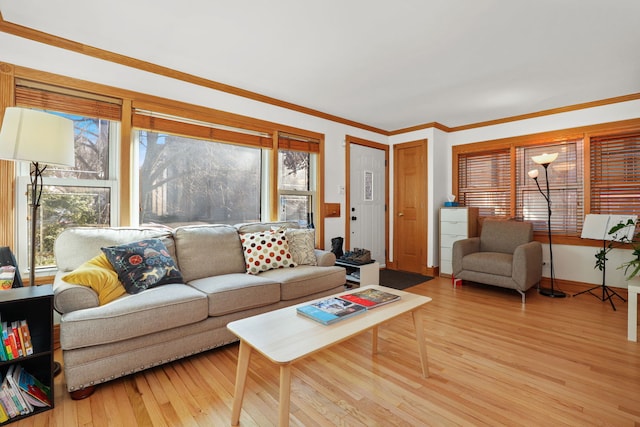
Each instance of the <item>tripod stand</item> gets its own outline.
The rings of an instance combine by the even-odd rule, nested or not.
[[[604,302],[608,299],[614,311],[616,311],[616,308],[614,304],[612,299],[614,295],[621,299],[624,303],[626,300],[616,292],[605,284],[606,269],[606,265],[607,241],[603,239],[602,262],[602,284],[593,287],[575,294],[573,295],[574,297],[585,293],[589,293]],[[602,288],[602,295],[601,297],[595,294],[593,291],[598,288]]]

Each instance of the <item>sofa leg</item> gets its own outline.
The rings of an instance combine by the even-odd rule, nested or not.
[[[72,400],[81,400],[86,398],[90,396],[95,392],[96,386],[90,386],[82,389],[73,391],[74,392],[69,392],[70,396]]]
[[[521,295],[522,300],[522,304],[525,304],[525,298],[526,294],[523,292],[519,290],[517,290]]]

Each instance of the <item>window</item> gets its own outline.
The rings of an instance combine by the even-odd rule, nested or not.
[[[548,209],[546,200],[540,192],[534,180],[528,176],[528,171],[535,169],[539,170],[538,182],[542,191],[546,196],[546,187],[547,183],[543,167],[533,162],[532,157],[547,153],[558,153],[558,158],[548,166],[547,170],[552,213],[551,218],[551,233],[573,236],[579,236],[581,229],[581,225],[584,217],[583,206],[582,139],[577,139],[558,143],[519,147],[516,150],[518,160],[516,168],[517,183],[516,204],[516,216],[524,220],[533,222],[535,231],[548,231]]]
[[[117,100],[96,97],[92,95],[20,80],[16,89],[16,105],[39,109],[71,119],[74,123],[75,147],[75,168],[47,167],[43,175],[43,192],[36,227],[36,270],[55,266],[53,246],[58,234],[65,228],[77,226],[108,226],[117,224],[118,200],[116,180],[117,174],[117,149],[120,138],[120,106]],[[30,236],[29,182],[30,164],[23,161],[17,168],[17,208],[18,228],[17,256],[19,266],[29,266]]]
[[[591,213],[620,215],[640,213],[640,133],[605,136],[595,136],[590,138],[591,155],[590,186],[591,190],[590,195]]]
[[[136,133],[139,164],[139,195],[140,215],[139,222],[146,225],[155,223],[175,227],[180,225],[202,223],[220,223],[231,224],[260,221],[261,217],[261,189],[262,163],[261,149],[184,137],[163,133],[141,130]]]
[[[502,216],[507,217],[511,216],[510,207],[511,193],[510,184],[511,180],[510,167],[510,150],[506,149],[474,153],[460,154],[458,158],[458,200],[462,205],[479,208],[479,216]]]
[[[508,216],[533,222],[535,232],[547,232],[548,214],[547,203],[545,198],[547,182],[543,166],[534,163],[532,157],[546,153],[558,153],[557,159],[549,165],[547,170],[551,205],[551,229],[553,234],[570,237],[562,242],[579,244],[571,238],[580,236],[585,215],[589,213],[621,215],[637,214],[640,210],[640,132],[638,120],[617,122],[578,128],[452,147],[454,172],[457,179],[454,183],[454,190],[463,204],[480,208],[480,216],[500,216],[503,211],[509,212]],[[534,169],[539,171],[539,189],[535,181],[528,176],[528,172]]]
[[[208,122],[195,113],[193,118],[181,117],[138,108],[134,106],[133,125],[137,128],[134,133],[138,170],[137,178],[139,213],[138,224],[161,224],[173,227],[198,223],[221,223],[232,224],[271,220],[272,208],[276,208],[281,219],[296,220],[306,224],[308,215],[317,209],[316,177],[319,141],[299,136],[277,133],[277,155],[274,155],[274,137],[268,132],[229,126]]]
[[[313,213],[315,209],[316,197],[316,170],[317,152],[319,152],[319,141],[312,140],[291,135],[279,134],[278,165],[278,191],[280,212],[278,220],[297,221],[304,226],[314,226]]]

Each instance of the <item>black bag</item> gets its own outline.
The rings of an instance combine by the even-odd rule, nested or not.
[[[331,251],[336,257],[336,259],[340,259],[343,255],[343,248],[342,250],[344,238],[340,237],[336,237],[331,239],[331,247],[332,245]]]

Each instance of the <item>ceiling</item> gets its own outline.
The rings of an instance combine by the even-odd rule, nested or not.
[[[97,48],[135,58],[388,131],[437,122],[450,128],[626,95],[640,93],[640,1],[636,0],[333,0],[310,1],[300,0],[189,0],[182,2],[163,0],[112,0],[99,6],[85,0],[0,0],[0,11],[4,20]]]

